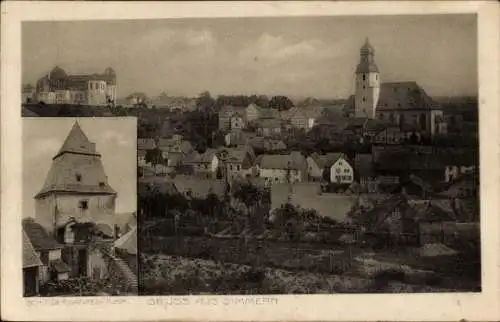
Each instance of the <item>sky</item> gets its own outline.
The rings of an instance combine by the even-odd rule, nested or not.
[[[116,213],[132,212],[136,210],[136,120],[132,118],[124,118],[118,119],[104,118],[23,118],[23,180],[23,205],[27,205],[23,210],[24,217],[34,217],[35,213],[34,196],[41,190],[52,163],[52,159],[58,152],[76,120],[77,120],[90,141],[96,143],[96,149],[101,155],[101,159],[111,187],[117,192],[116,207]]]
[[[375,60],[379,68],[382,82],[415,80],[432,96],[476,95],[478,90],[477,71],[477,23],[475,14],[465,15],[429,15],[395,16],[228,18],[93,21],[51,22],[24,22],[22,29],[22,71],[23,83],[33,83],[57,65],[70,74],[100,73],[110,66],[117,72],[118,97],[125,97],[133,92],[144,92],[152,97],[163,91],[170,95],[196,96],[207,89],[213,96],[221,94],[247,94],[286,95],[292,97],[347,98],[354,90],[354,71],[359,58],[359,51],[367,36],[376,52]]]

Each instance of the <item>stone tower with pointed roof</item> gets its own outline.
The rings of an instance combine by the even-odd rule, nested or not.
[[[374,59],[375,51],[374,49],[370,44],[367,37],[365,43],[360,50],[360,60],[357,66],[355,74],[356,84],[354,108],[355,106],[355,117],[376,118],[376,108],[380,93],[380,77],[378,68],[375,63]]]
[[[79,222],[91,222],[102,225],[106,224],[111,230],[114,225],[115,203],[116,193],[109,184],[101,159],[101,155],[96,150],[95,143],[90,141],[77,122],[75,122],[69,134],[57,154],[53,157],[51,166],[43,186],[35,198],[36,219],[46,230],[49,234],[54,235],[57,230],[64,226],[70,221],[75,220]]]

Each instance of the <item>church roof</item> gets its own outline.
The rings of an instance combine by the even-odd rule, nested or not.
[[[356,72],[357,74],[362,73],[369,73],[373,72],[375,73],[379,73],[378,67],[377,66],[374,61],[364,60],[363,60],[357,65]]]
[[[62,192],[93,193],[102,194],[115,194],[116,192],[109,186],[101,159],[101,155],[96,152],[95,143],[90,141],[77,123],[75,123],[64,143],[59,151],[53,159],[53,162],[41,191],[34,197],[37,198],[49,192],[53,192],[57,191]]]
[[[375,55],[375,51],[374,49],[369,42],[368,38],[366,38],[365,44],[361,47],[360,52],[360,62],[357,66],[356,71],[356,73],[367,73],[374,72],[378,73],[379,71],[373,59],[374,53]]]
[[[361,47],[360,52],[362,55],[371,54],[375,54],[375,50],[374,49],[371,45],[368,38],[366,38],[364,45]]]
[[[377,110],[387,110],[410,109],[431,109],[440,106],[414,81],[403,82],[382,83],[380,89],[380,97],[377,106]]]

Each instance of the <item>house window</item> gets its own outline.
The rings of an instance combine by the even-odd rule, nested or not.
[[[44,265],[48,265],[49,263],[49,256],[48,252],[41,252],[40,254],[40,258],[42,262]]]
[[[336,173],[341,173],[341,169],[337,168],[336,171]]]
[[[378,80],[378,75],[376,75],[376,80]]]
[[[82,200],[80,201],[79,202],[79,208],[83,210],[87,210],[88,208],[88,200]]]
[[[241,170],[241,166],[239,165],[236,166],[238,171]]]
[[[349,169],[344,169],[344,173],[349,173]]]
[[[364,73],[363,75],[363,81],[367,80],[366,79],[366,75]]]
[[[75,177],[77,181],[77,182],[81,182],[82,177],[81,174],[76,174]]]

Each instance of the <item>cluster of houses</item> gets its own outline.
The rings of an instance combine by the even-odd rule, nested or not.
[[[142,179],[155,178],[153,182],[175,182],[174,187],[186,186],[181,181],[200,182],[191,186],[198,190],[198,195],[206,195],[211,191],[220,191],[214,187],[246,179],[271,191],[272,210],[287,202],[314,209],[321,215],[343,220],[352,209],[361,204],[364,195],[374,199],[364,210],[367,216],[380,216],[380,222],[402,222],[394,218],[428,218],[442,222],[477,221],[478,162],[476,150],[464,148],[443,148],[415,144],[423,143],[423,139],[447,134],[447,125],[441,107],[415,82],[381,83],[378,69],[374,61],[374,50],[367,40],[360,52],[360,61],[356,69],[356,91],[343,106],[321,106],[293,107],[288,110],[262,108],[255,104],[244,106],[226,106],[218,110],[218,130],[224,134],[224,145],[200,151],[194,149],[195,142],[191,142],[176,134],[163,138],[139,138],[138,143],[138,162]],[[330,143],[346,142],[370,146],[368,151],[305,154],[289,146],[290,139],[303,136],[315,139],[325,139]],[[152,160],[147,151],[159,151],[162,160]],[[192,192],[176,188],[178,192],[188,195]]]
[[[201,153],[195,150],[189,141],[183,139],[181,135],[175,135],[170,139],[138,139],[138,162],[143,177],[175,175],[179,174],[192,176],[201,179],[215,179],[232,181],[238,179],[260,178],[268,187],[276,183],[296,183],[312,181],[318,182],[323,181],[340,184],[350,184],[355,181],[354,172],[354,163],[344,153],[328,153],[324,155],[313,153],[307,157],[297,150],[284,154],[256,154],[255,150],[251,144],[231,146],[222,146],[218,148],[209,148]],[[147,158],[148,151],[157,149],[163,161],[153,164]]]

